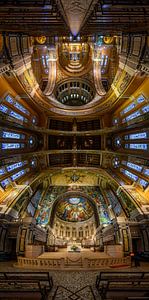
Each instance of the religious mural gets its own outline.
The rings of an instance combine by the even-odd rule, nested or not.
[[[57,206],[56,215],[61,219],[68,222],[80,222],[85,221],[92,217],[93,213],[93,210],[88,200],[83,197],[70,197],[67,199],[61,199]]]
[[[44,226],[48,224],[49,222],[50,215],[52,207],[52,206],[54,202],[60,194],[65,193],[67,191],[68,187],[57,186],[59,187],[50,186],[47,190],[44,197],[43,197],[41,202],[39,204],[36,213],[36,219],[37,223]]]
[[[92,208],[88,201],[84,202],[82,197],[79,198],[74,196],[70,199],[64,199],[60,202],[60,206],[57,207],[57,216],[64,220],[73,222],[86,220],[90,218],[93,214]],[[35,215],[37,223],[44,226],[48,225],[50,218],[52,207],[56,199],[62,194],[73,191],[74,192],[72,188],[68,186],[50,186],[39,204]],[[105,200],[99,187],[94,186],[78,186],[76,192],[81,192],[85,194],[90,197],[93,201],[97,208],[99,219],[100,224],[110,224],[111,222],[108,209],[108,206]],[[76,201],[76,203],[72,203],[72,201]],[[75,198],[77,200],[71,200]]]
[[[43,188],[44,187],[40,186],[37,191],[36,191],[32,197],[30,202],[27,207],[27,211],[33,218],[36,208],[37,210],[38,205],[43,193]]]
[[[125,192],[121,190],[118,195],[124,209],[128,217],[130,217],[133,212],[136,211],[137,211],[137,205],[134,204],[134,203]]]
[[[103,196],[101,189],[98,187],[92,187],[88,186],[86,187],[81,187],[85,193],[93,199],[97,207],[98,214],[99,216],[99,220],[100,224],[110,224],[111,222],[108,210],[108,206]]]

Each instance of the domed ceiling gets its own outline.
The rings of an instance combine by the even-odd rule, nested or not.
[[[71,196],[73,197],[69,196],[69,197],[64,199],[64,200],[59,201],[57,206],[56,213],[57,217],[63,220],[63,221],[72,222],[80,222],[85,221],[92,217],[93,213],[93,210],[90,204],[87,199],[81,196],[75,196],[77,197]]]
[[[35,40],[33,44],[32,63],[32,75],[39,88],[36,88],[36,97],[34,94],[34,101],[38,101],[38,105],[42,105],[47,114],[49,111],[55,114],[73,117],[80,117],[85,115],[101,113],[103,109],[108,109],[112,103],[109,97],[113,96],[113,89],[110,89],[118,69],[118,64],[119,58],[117,50],[117,41],[116,37],[96,36],[93,41],[89,41],[89,37],[85,43],[79,35],[77,39],[70,37],[64,38],[64,40],[55,41],[52,45],[48,40],[42,45]],[[101,107],[104,103],[104,108],[98,108],[97,105]],[[113,101],[116,99],[112,97]]]

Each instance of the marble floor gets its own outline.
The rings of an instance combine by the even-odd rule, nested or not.
[[[101,271],[107,271],[107,269],[108,268],[100,270],[92,271],[83,270],[79,271],[71,270],[67,271],[57,270],[59,271],[53,270],[49,270],[50,274],[53,278],[54,286],[51,293],[49,295],[48,300],[100,300],[100,297],[95,287],[95,282],[97,274]],[[113,270],[116,271],[135,271],[140,272],[145,271],[149,271],[149,262],[141,262],[140,266],[136,268],[134,267],[130,268],[120,268]],[[0,271],[17,271],[21,272],[21,269],[14,267],[14,261],[9,261],[11,262],[0,262]],[[16,298],[13,300],[21,300],[21,298]],[[112,269],[108,267],[109,271],[112,271]],[[29,271],[33,271],[34,272],[35,270],[28,269]],[[28,300],[33,300],[32,298],[28,298]],[[117,300],[117,298],[113,298],[112,300]],[[93,295],[92,293],[93,290]]]

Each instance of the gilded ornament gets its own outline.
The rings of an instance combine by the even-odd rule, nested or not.
[[[40,37],[36,37],[36,41],[40,44],[44,44],[46,41],[46,37],[44,36],[38,36]]]
[[[105,36],[104,39],[104,43],[107,44],[111,44],[113,41],[113,37],[107,36]]]

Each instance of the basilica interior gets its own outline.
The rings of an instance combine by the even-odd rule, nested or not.
[[[97,271],[101,268],[107,268],[119,266],[130,266],[130,253],[138,253],[149,260],[149,92],[149,5],[148,0],[93,0],[81,1],[63,0],[6,0],[0,2],[0,268],[4,263],[13,262],[13,267],[22,270],[32,269],[36,270],[84,270]],[[65,298],[68,299],[97,299],[90,296],[82,298]],[[61,299],[55,294],[52,299]]]

